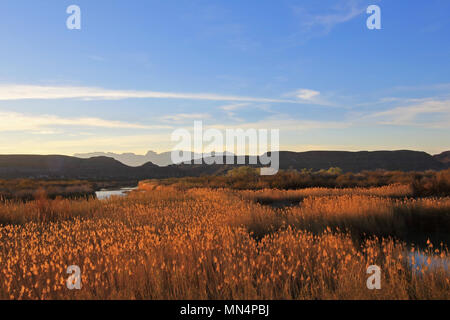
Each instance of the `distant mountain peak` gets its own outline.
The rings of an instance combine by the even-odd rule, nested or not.
[[[172,164],[169,152],[159,154],[153,151],[148,151],[145,155],[141,155],[129,152],[127,153],[100,152],[86,153],[79,153],[74,155],[75,157],[85,159],[91,158],[93,157],[104,156],[112,158],[128,166],[134,167],[138,167],[150,162],[153,164],[160,166],[167,166]]]
[[[171,154],[171,151],[160,153],[155,152],[150,150],[144,155],[140,155],[133,153],[121,153],[103,152],[81,153],[75,154],[74,157],[85,159],[102,156],[112,158],[128,166],[134,167],[138,167],[150,162],[153,164],[164,167],[166,166],[173,165]],[[186,152],[194,159],[198,159],[202,158],[202,154],[196,153]],[[233,154],[225,151],[225,155],[233,156]],[[216,153],[217,156],[223,153]]]

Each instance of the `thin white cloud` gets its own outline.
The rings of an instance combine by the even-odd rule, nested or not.
[[[51,135],[59,134],[63,133],[59,130],[54,130],[48,129],[46,130],[32,131],[31,133],[34,135]]]
[[[436,100],[431,99],[406,106],[400,106],[384,111],[372,113],[362,118],[363,120],[370,119],[374,119],[379,124],[390,125],[413,126],[418,126],[436,128],[450,128],[450,100]]]
[[[312,101],[320,95],[320,92],[308,89],[301,89],[296,92],[297,99],[298,98],[303,100]]]
[[[436,99],[434,98],[412,98],[392,97],[384,97],[374,101],[359,103],[354,104],[355,107],[360,107],[375,106],[379,105],[396,104],[407,104],[423,102],[424,102]]]
[[[299,103],[293,100],[264,98],[239,96],[234,96],[206,93],[174,93],[151,91],[121,90],[111,90],[102,88],[90,87],[58,86],[19,85],[6,84],[8,85],[0,85],[0,100],[25,100],[29,99],[44,100],[67,99],[87,99],[110,100],[135,99],[178,99],[199,100],[222,101],[259,102],[294,103]]]
[[[234,103],[236,104],[231,104],[220,106],[219,109],[223,110],[229,118],[239,122],[243,122],[244,121],[243,119],[236,116],[236,111],[239,109],[245,108],[251,106],[251,103]]]
[[[294,13],[299,19],[301,26],[303,32],[311,32],[319,34],[328,34],[335,26],[349,21],[364,13],[367,5],[364,1],[354,0],[340,0],[335,6],[326,8],[329,12],[324,13],[324,10],[320,10],[320,13],[316,13],[303,7],[294,7]]]
[[[238,110],[247,108],[248,109],[257,109],[267,113],[274,113],[271,109],[271,105],[267,104],[243,103],[236,103],[232,104],[229,104],[221,106],[218,108],[221,110],[231,119],[240,122],[244,122],[245,120],[244,119],[237,116],[237,114]]]
[[[208,119],[212,116],[211,115],[206,113],[188,114],[184,113],[178,113],[180,114],[168,115],[164,116],[159,119],[163,122],[175,123],[179,123],[190,122],[197,120],[203,120]]]
[[[65,126],[94,127],[107,128],[139,129],[154,129],[171,128],[166,126],[152,126],[139,124],[108,120],[92,117],[68,118],[51,115],[30,115],[14,112],[6,112],[0,111],[0,132],[13,131],[31,131],[37,134],[50,134],[58,132],[48,129],[52,127]]]
[[[249,103],[237,103],[235,104],[230,104],[224,105],[219,107],[219,109],[221,109],[225,111],[232,111],[249,106],[251,104]]]
[[[284,132],[289,131],[295,132],[300,131],[316,129],[339,129],[346,128],[351,126],[351,122],[323,121],[310,120],[296,119],[291,119],[286,115],[278,114],[275,116],[271,117],[258,121],[235,124],[215,124],[204,126],[208,128],[213,128],[221,130],[232,129],[279,129]]]
[[[299,102],[299,103],[306,104],[312,104],[326,106],[336,106],[336,104],[331,102],[325,97],[324,97],[320,91],[310,89],[306,88],[301,88],[297,90],[292,92],[287,93],[283,96],[290,98],[293,98]]]

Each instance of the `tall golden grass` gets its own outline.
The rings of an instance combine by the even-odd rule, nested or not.
[[[428,244],[426,248],[420,250],[391,237],[378,237],[376,231],[383,226],[403,221],[395,215],[412,215],[419,210],[426,221],[428,212],[435,220],[436,211],[448,215],[450,204],[449,198],[436,199],[402,200],[370,195],[376,190],[359,190],[354,194],[334,194],[332,190],[309,191],[299,206],[284,208],[275,208],[256,203],[249,192],[240,193],[232,190],[195,188],[186,190],[154,185],[131,193],[128,197],[101,201],[94,199],[66,200],[50,200],[43,198],[25,203],[5,201],[0,204],[0,299],[450,299],[449,270],[442,265],[411,266],[411,250],[449,262],[450,254],[444,246]],[[72,264],[81,267],[82,290],[71,290],[66,289],[66,268]],[[374,263],[382,269],[382,290],[368,290],[366,268]],[[355,240],[352,232],[363,226],[365,220],[372,235]],[[404,209],[403,213],[395,211],[398,206]],[[408,225],[398,225],[400,229]]]
[[[412,196],[413,192],[411,185],[394,184],[380,187],[360,188],[324,188],[320,187],[312,188],[308,188],[293,190],[263,189],[254,191],[252,190],[246,190],[239,192],[244,198],[259,202],[264,204],[268,204],[279,201],[298,202],[307,197],[353,195],[364,195],[386,197],[405,197]]]
[[[315,172],[311,170],[303,170],[299,171],[294,169],[284,170],[279,170],[277,174],[272,176],[261,176],[257,168],[245,167],[237,167],[228,171],[226,175],[215,175],[217,176],[204,175],[197,177],[173,178],[158,180],[158,184],[170,185],[182,188],[204,187],[215,188],[227,188],[239,190],[282,189],[293,189],[315,188],[319,187],[326,188],[364,188],[386,186],[395,184],[400,185],[410,185],[413,196],[445,196],[450,195],[450,169],[439,171],[412,172],[390,171],[379,170],[375,171],[365,171],[357,173],[342,173],[339,168],[332,168]],[[150,180],[142,183],[154,183]]]

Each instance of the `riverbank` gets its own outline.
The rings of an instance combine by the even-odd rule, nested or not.
[[[72,199],[81,198],[87,198],[96,197],[96,192],[100,190],[113,190],[130,187],[135,187],[139,182],[134,180],[126,181],[97,181],[75,180],[48,180],[26,179],[13,179],[11,180],[0,180],[0,199],[7,200],[13,200],[28,201],[43,197],[51,199],[62,198]]]

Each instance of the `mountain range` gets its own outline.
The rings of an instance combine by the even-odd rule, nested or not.
[[[121,154],[109,152],[106,153],[104,152],[82,153],[74,154],[74,156],[79,158],[86,159],[97,157],[109,157],[119,161],[128,166],[135,167],[141,166],[146,163],[150,162],[159,166],[168,166],[176,163],[172,162],[171,157],[171,152],[157,153],[153,151],[149,151],[144,155],[138,155],[134,153],[123,153]],[[199,159],[204,158],[202,154],[198,153],[184,152],[189,155],[191,159]],[[232,153],[224,153],[230,155]]]
[[[169,164],[163,167],[151,162],[146,162],[142,164],[136,160],[132,163],[133,154],[127,154],[128,164],[133,163],[138,166],[127,165],[112,157],[102,156],[96,156],[88,158],[84,158],[56,155],[0,155],[0,179],[27,178],[112,180],[137,180],[153,178],[196,176],[210,174],[222,174],[237,165],[216,164],[212,165],[200,164]],[[364,170],[389,170],[412,171],[439,170],[450,168],[450,151],[434,156],[424,152],[416,151],[401,150],[399,151],[375,151],[371,152],[321,151],[297,152],[281,151],[279,155],[280,161],[280,169],[309,169],[318,170],[333,167],[339,167],[345,172],[360,172]],[[145,157],[160,157],[158,163],[168,163],[161,160],[167,158],[167,153],[159,154],[150,151]],[[226,155],[233,158],[235,164],[237,156]],[[249,163],[248,155],[245,163]]]

